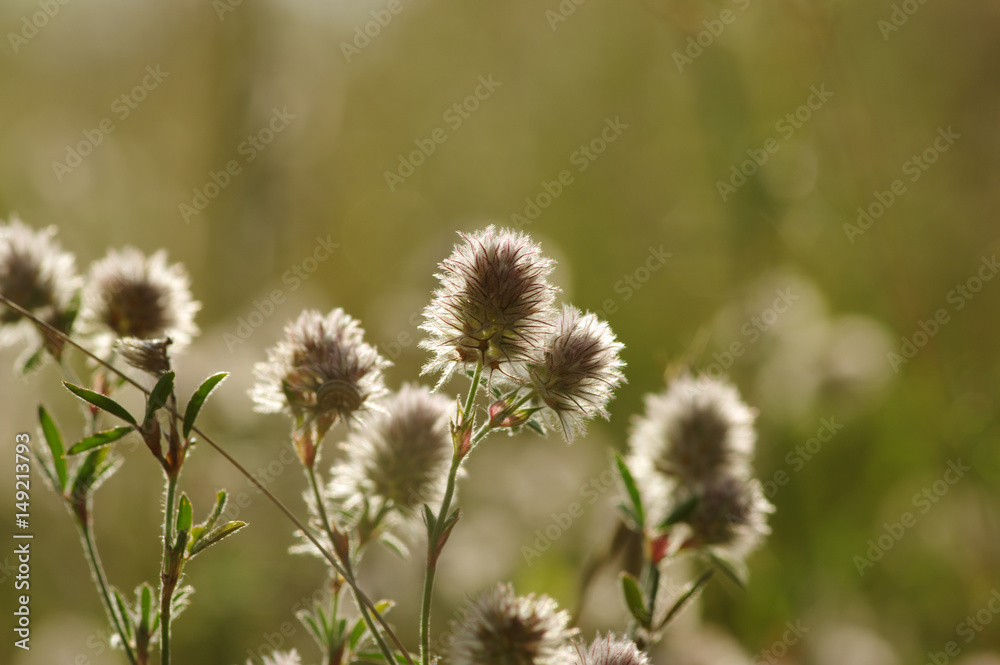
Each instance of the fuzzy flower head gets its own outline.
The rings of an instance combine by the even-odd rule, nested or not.
[[[509,363],[537,362],[541,356],[541,345],[552,328],[552,311],[556,289],[546,281],[555,263],[542,255],[539,247],[525,234],[491,226],[474,234],[460,234],[465,243],[456,245],[452,255],[441,263],[437,277],[441,284],[424,313],[425,322],[420,328],[429,334],[419,345],[435,355],[423,368],[423,373],[443,372],[441,383],[447,381],[457,368],[478,362],[493,371]]]
[[[753,425],[756,412],[743,402],[733,385],[702,375],[695,378],[683,374],[671,382],[665,393],[646,397],[646,415],[636,419],[630,439],[631,454],[630,465],[643,491],[644,498],[648,493],[652,502],[662,504],[667,495],[675,488],[686,494],[697,494],[705,484],[722,475],[749,476],[756,434]]]
[[[570,616],[563,610],[559,610],[555,601],[546,596],[517,597],[509,584],[501,584],[483,593],[466,608],[464,619],[454,625],[454,636],[450,656],[451,665],[568,665],[572,656],[569,643],[577,631],[569,626]]]
[[[168,265],[166,253],[161,250],[148,257],[135,248],[127,247],[122,250],[111,250],[105,258],[93,263],[84,293],[84,319],[91,330],[112,335],[117,338],[130,337],[141,339],[171,339],[175,349],[186,346],[199,331],[193,318],[202,305],[192,299],[188,271],[180,264]]]
[[[172,343],[172,339],[153,339],[147,340],[130,337],[117,339],[115,346],[117,352],[128,365],[158,377],[171,370],[168,348]]]
[[[422,386],[404,385],[401,390],[382,403],[383,411],[375,414],[365,428],[351,432],[344,446],[348,458],[333,469],[329,495],[347,507],[367,502],[374,512],[391,508],[404,518],[411,518],[422,509],[423,504],[435,505],[442,499],[453,449],[448,419],[455,407],[449,399]]]
[[[582,643],[574,644],[576,652],[572,665],[650,665],[650,661],[632,640],[617,637],[611,634],[606,637],[598,637],[590,644],[589,649]]]
[[[548,338],[542,362],[528,366],[531,386],[545,407],[544,413],[552,421],[557,422],[567,441],[571,442],[576,434],[584,434],[586,422],[597,415],[608,419],[607,405],[616,390],[625,380],[622,370],[624,364],[619,355],[623,345],[617,341],[609,326],[591,313],[584,315],[576,307],[565,305],[553,333]]]
[[[728,476],[716,479],[706,486],[691,514],[684,520],[691,530],[692,546],[705,546],[729,553],[734,560],[739,561],[758,548],[770,531],[766,522],[768,514],[774,511],[774,507],[766,500],[759,480]]]
[[[311,467],[319,444],[330,427],[340,419],[352,423],[368,411],[387,392],[384,386],[383,370],[391,365],[370,345],[363,341],[364,331],[355,320],[338,307],[325,316],[314,310],[303,311],[299,318],[285,326],[285,338],[268,351],[268,361],[255,364],[254,370],[258,381],[250,393],[258,412],[269,413],[283,412],[295,421],[296,445],[304,463]]]
[[[69,308],[79,284],[73,255],[63,251],[55,239],[56,227],[35,231],[15,217],[8,223],[0,226],[0,293],[22,307],[46,319]],[[20,314],[0,306],[0,325],[18,322]]]

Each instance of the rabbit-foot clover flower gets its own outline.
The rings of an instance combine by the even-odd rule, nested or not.
[[[170,371],[170,362],[168,348],[172,343],[171,338],[146,340],[132,337],[119,338],[115,344],[115,349],[125,362],[130,366],[158,377]]]
[[[363,341],[364,331],[355,320],[338,307],[325,316],[315,310],[304,310],[297,319],[285,326],[285,338],[268,351],[268,361],[255,364],[254,370],[258,381],[250,392],[257,411],[264,413],[284,413],[293,419],[296,447],[303,462],[309,469],[314,465],[316,450],[327,432],[339,419],[354,424],[359,417],[372,410],[377,400],[387,393],[382,372],[392,364],[382,357],[375,348]]]
[[[740,562],[749,554],[758,548],[770,531],[767,522],[767,515],[775,510],[765,497],[760,483],[757,479],[734,476],[716,478],[706,486],[692,512],[683,520],[690,528],[690,542],[686,547],[706,547],[719,550],[735,562]]]
[[[542,255],[539,247],[525,234],[491,226],[474,234],[460,234],[465,243],[456,245],[452,254],[439,265],[440,271],[436,276],[441,284],[424,312],[425,321],[421,328],[429,334],[419,345],[435,355],[423,368],[423,374],[442,372],[440,386],[458,369],[478,362],[493,372],[505,365],[540,361],[545,336],[552,330],[553,302],[557,289],[546,281],[555,263]]]
[[[191,297],[189,275],[182,264],[168,265],[165,251],[160,250],[148,257],[132,246],[119,250],[113,250],[91,266],[88,282],[84,290],[84,308],[82,316],[91,331],[117,338],[132,337],[145,340],[171,338],[175,350],[185,346],[200,332],[193,320],[201,305]]]
[[[516,596],[510,584],[500,584],[494,588],[484,592],[465,609],[464,619],[454,624],[450,661],[454,665],[569,665],[572,652],[569,642],[577,633],[576,629],[569,627],[569,613],[559,609],[555,601],[546,596]]]
[[[418,514],[424,504],[435,505],[442,499],[453,450],[448,418],[455,408],[449,399],[422,386],[404,385],[399,392],[391,396],[381,404],[382,411],[373,415],[364,428],[351,432],[342,447],[346,450],[346,460],[336,465],[331,472],[328,495],[346,509],[366,504],[374,517],[394,511],[405,520]]]
[[[0,225],[0,294],[34,314],[62,332],[69,334],[76,317],[76,298],[80,285],[73,255],[63,251],[55,239],[56,229],[52,227],[36,231],[14,216],[7,224]],[[0,307],[0,327],[13,326],[2,338],[3,345],[16,342],[27,328],[18,324],[22,318],[19,314],[5,307]],[[45,346],[55,358],[60,358],[63,342],[44,328],[38,329],[45,342]]]
[[[592,313],[582,314],[576,307],[565,305],[552,335],[548,338],[542,362],[528,366],[531,387],[544,406],[543,413],[549,421],[557,423],[567,441],[571,442],[577,434],[584,435],[587,421],[597,416],[608,419],[607,404],[613,398],[615,390],[626,380],[621,370],[625,365],[619,355],[624,346],[619,342],[606,322],[600,320]]]
[[[688,496],[699,493],[706,483],[721,475],[749,476],[756,435],[753,425],[756,412],[745,404],[734,386],[701,374],[696,378],[685,374],[674,379],[664,393],[647,396],[645,415],[635,419],[629,441],[631,451],[629,466],[650,506],[654,519],[664,517],[663,510],[671,494],[676,492]]]
[[[573,665],[650,665],[650,661],[632,640],[621,638],[609,634],[605,637],[599,636],[592,641],[588,649],[584,643],[575,643],[575,659],[572,661]]]

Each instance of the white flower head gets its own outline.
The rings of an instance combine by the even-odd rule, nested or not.
[[[503,366],[541,360],[541,344],[553,326],[553,302],[557,290],[546,280],[555,263],[542,255],[539,247],[525,234],[491,226],[474,234],[460,234],[465,243],[456,245],[452,254],[440,264],[440,271],[436,276],[441,283],[424,312],[425,321],[421,328],[429,334],[419,345],[435,354],[423,369],[423,373],[442,372],[441,384],[446,382],[457,369],[479,362],[490,371],[501,370],[511,375]]]
[[[37,231],[26,225],[18,217],[13,217],[9,222],[0,226],[0,293],[25,309],[45,319],[54,311],[63,311],[69,306],[80,284],[73,255],[63,251],[55,239],[56,227],[50,227]],[[6,308],[0,308],[0,325],[17,322],[20,318],[19,314]]]
[[[333,468],[327,495],[348,508],[367,502],[373,511],[391,510],[406,520],[418,515],[424,504],[434,506],[439,503],[443,495],[453,448],[448,419],[455,406],[449,399],[422,386],[404,385],[400,390],[381,403],[382,411],[373,415],[364,428],[352,431],[343,446],[347,458]]]
[[[592,641],[588,649],[586,645],[579,642],[575,644],[576,654],[572,665],[650,665],[650,661],[632,640],[609,634],[605,637],[599,636]]]
[[[716,549],[735,562],[741,562],[746,556],[759,547],[770,531],[766,517],[775,510],[765,497],[760,482],[756,479],[732,476],[724,476],[707,483],[692,512],[684,521],[691,529],[692,546]]]
[[[569,641],[575,636],[577,631],[569,626],[570,617],[566,611],[559,609],[555,601],[546,596],[516,596],[510,584],[500,584],[479,596],[467,606],[463,619],[454,624],[454,637],[450,654],[450,664],[459,665],[569,665],[573,656]]]
[[[618,341],[606,322],[600,320],[592,313],[583,314],[575,307],[566,304],[556,324],[556,329],[547,339],[542,362],[528,365],[530,384],[545,408],[543,412],[549,421],[557,423],[567,441],[571,442],[576,434],[584,434],[587,421],[597,416],[608,419],[607,405],[616,390],[625,380],[622,370],[624,364],[619,355],[624,346]]]
[[[111,250],[106,257],[92,264],[84,293],[82,319],[89,330],[103,337],[103,342],[110,346],[109,336],[113,338],[132,337],[145,340],[170,338],[173,350],[184,347],[200,332],[193,319],[202,305],[192,299],[189,275],[182,264],[168,264],[166,252],[162,250],[148,256],[131,246],[120,250]]]

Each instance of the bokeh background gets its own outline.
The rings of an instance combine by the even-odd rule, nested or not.
[[[394,363],[390,384],[415,380],[426,355],[416,347],[418,314],[434,286],[433,272],[462,229],[521,224],[560,264],[554,278],[567,301],[604,314],[625,345],[628,382],[612,405],[612,419],[569,448],[557,437],[494,438],[471,458],[460,492],[465,516],[441,562],[434,630],[438,635],[466,594],[507,578],[522,592],[545,592],[572,608],[580,567],[613,533],[615,487],[600,483],[612,449],[625,447],[631,418],[677,362],[730,375],[759,414],[758,475],[771,486],[773,536],[751,560],[748,590],[714,583],[654,658],[657,663],[746,663],[781,641],[788,621],[809,628],[777,663],[920,664],[955,640],[963,663],[1000,663],[1000,619],[984,609],[1000,584],[998,280],[968,283],[1000,248],[996,213],[1000,199],[1000,2],[665,0],[456,3],[435,0],[76,2],[15,1],[0,6],[5,44],[0,49],[0,213],[40,227],[54,224],[82,270],[111,247],[164,248],[191,271],[202,334],[178,362],[182,394],[214,370],[233,372],[207,408],[203,422],[250,469],[272,468],[274,491],[302,513],[300,469],[276,463],[288,431],[284,419],[251,412],[252,365],[302,308],[346,308]],[[291,609],[323,581],[320,561],[289,555],[291,526],[209,449],[191,459],[182,486],[204,511],[217,487],[250,494],[247,530],[189,567],[194,603],[175,625],[175,662],[240,664],[286,624],[296,627],[282,647],[297,647],[309,663],[317,654]],[[105,623],[68,515],[38,479],[32,494],[32,651],[20,651],[5,628],[0,661],[17,665],[125,662],[102,645]],[[157,577],[160,473],[145,451],[125,447],[126,466],[98,493],[97,532],[110,577],[122,589]],[[51,366],[25,380],[5,372],[0,407],[6,451],[19,431],[35,432],[35,404],[43,400],[70,432],[79,416]],[[390,616],[415,646],[420,560],[373,550],[362,571],[369,594],[399,601]],[[530,566],[522,551],[594,481],[603,488],[598,499]],[[625,613],[608,572],[594,588],[581,624],[586,633],[621,628]],[[855,559],[907,511],[918,521],[861,576]],[[941,308],[950,317],[911,359],[894,368],[889,357]],[[922,513],[913,499],[958,460],[971,469]],[[0,552],[0,610],[9,624],[14,596],[10,545]],[[409,174],[399,164],[437,131],[446,138]],[[807,460],[797,449],[819,433],[826,419],[843,426]],[[961,623],[978,612],[993,621],[967,643]],[[903,191],[878,216],[877,202],[898,178]],[[538,195],[565,170],[570,180],[553,199]],[[238,168],[222,188],[206,187],[232,160]],[[4,463],[0,496],[13,497],[12,465]],[[4,534],[12,530],[12,498],[0,513]],[[326,261],[313,254],[323,242],[338,245]],[[786,312],[771,311],[780,291],[792,301]],[[856,228],[859,207],[872,210],[872,222]],[[0,363],[10,368],[21,349],[7,348]],[[277,289],[284,300],[269,311],[264,301]],[[767,145],[765,164],[743,163]]]

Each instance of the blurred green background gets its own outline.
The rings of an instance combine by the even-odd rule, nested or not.
[[[554,277],[567,301],[604,314],[625,346],[628,382],[612,405],[612,419],[569,448],[557,437],[494,438],[473,456],[460,489],[464,516],[440,566],[434,633],[438,635],[463,597],[501,578],[573,606],[578,569],[614,530],[611,486],[530,566],[521,552],[607,468],[609,449],[625,447],[630,418],[678,360],[730,375],[760,415],[757,472],[773,491],[773,536],[750,561],[751,583],[746,593],[715,583],[655,658],[657,663],[744,663],[780,642],[788,621],[810,629],[777,663],[920,664],[955,640],[966,663],[1000,663],[1000,620],[984,609],[1000,583],[998,280],[974,283],[981,265],[1000,250],[996,218],[1000,194],[1000,2],[663,0],[473,3],[297,0],[141,2],[4,2],[0,14],[7,44],[0,51],[0,211],[38,227],[54,224],[82,270],[111,247],[165,248],[192,273],[202,335],[178,361],[182,395],[215,370],[233,372],[206,411],[204,423],[248,468],[278,470],[271,488],[301,514],[301,471],[276,462],[288,432],[284,418],[251,413],[252,367],[300,309],[342,307],[362,321],[370,340],[395,362],[389,384],[414,380],[424,359],[415,325],[458,230],[520,223],[560,264]],[[292,609],[322,582],[321,562],[287,555],[293,528],[212,451],[205,449],[188,464],[182,484],[202,512],[218,487],[250,494],[246,530],[188,568],[194,603],[175,625],[175,663],[243,663],[287,622],[296,632],[282,641],[311,661],[317,654]],[[9,630],[0,644],[0,661],[15,665],[124,663],[101,644],[104,620],[68,515],[38,479],[32,494],[32,651],[16,650]],[[125,447],[126,466],[98,493],[97,532],[111,580],[126,589],[158,575],[160,473],[146,451]],[[24,381],[6,373],[0,406],[7,451],[19,431],[35,432],[35,404],[43,400],[69,432],[79,425],[75,405],[50,367]],[[371,595],[399,601],[390,616],[414,647],[421,561],[374,550],[366,559],[362,578]],[[623,627],[624,611],[609,573],[595,586],[582,624],[586,634]],[[861,576],[855,560],[908,510],[917,522]],[[972,468],[923,512],[914,498],[958,460]],[[14,600],[9,545],[0,552],[0,611],[9,623]],[[899,353],[904,338],[925,344],[894,372],[887,353]],[[961,623],[978,612],[994,621],[966,643]],[[801,452],[827,419],[843,425],[829,441]],[[913,335],[941,308],[950,318],[930,339]],[[13,497],[12,466],[5,463],[0,496]],[[778,291],[792,301],[786,312],[771,311]],[[322,243],[339,245],[326,261],[313,254]],[[21,349],[5,349],[0,362],[11,367]],[[10,532],[13,508],[6,504],[0,522]],[[277,289],[284,301],[270,308],[265,301]],[[873,217],[856,227],[861,206]]]

